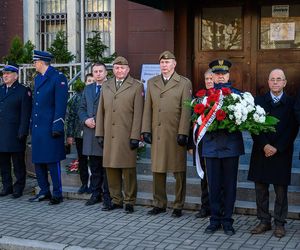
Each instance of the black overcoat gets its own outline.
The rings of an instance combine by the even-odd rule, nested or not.
[[[293,148],[293,144],[298,131],[298,126],[297,126],[293,109],[294,103],[294,99],[288,96],[284,93],[278,104],[274,104],[270,92],[262,96],[255,98],[255,103],[263,107],[267,114],[274,116],[280,120],[276,127],[276,133],[263,133],[257,136],[252,135],[254,142],[251,157],[248,178],[249,180],[262,183],[266,183],[280,185],[290,185]],[[277,153],[270,157],[265,157],[263,149],[266,144],[269,144],[273,146],[277,149]]]
[[[0,142],[0,152],[20,152],[25,151],[25,140],[20,140],[19,137],[25,137],[28,135],[31,112],[32,99],[31,90],[23,85],[16,81],[9,89],[8,93],[6,93],[6,85],[2,85],[0,88],[0,127],[1,131]]]

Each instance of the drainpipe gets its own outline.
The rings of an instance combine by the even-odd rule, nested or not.
[[[81,81],[84,82],[85,78],[85,21],[84,23],[85,18],[84,1],[85,0],[81,0],[80,3],[80,32],[81,50],[81,54],[80,52],[81,58]]]

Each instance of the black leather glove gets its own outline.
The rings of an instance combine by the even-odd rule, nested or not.
[[[177,141],[178,145],[182,146],[186,146],[188,142],[188,136],[180,134],[178,134],[177,137]]]
[[[105,137],[102,136],[98,137],[98,142],[101,148],[103,148],[104,144],[104,138]]]
[[[149,144],[152,144],[152,134],[147,132],[143,132],[145,133],[142,133],[144,141],[145,142]]]
[[[130,139],[130,146],[131,150],[137,149],[139,146],[139,140],[134,139]]]
[[[57,138],[61,136],[62,134],[61,133],[57,131],[53,131],[52,133],[52,137],[55,138]]]

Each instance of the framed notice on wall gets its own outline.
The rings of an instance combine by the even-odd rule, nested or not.
[[[272,17],[289,17],[289,5],[273,5],[272,8]]]
[[[142,67],[141,76],[141,80],[144,85],[144,89],[146,94],[147,86],[147,81],[151,78],[157,75],[161,75],[160,66],[159,64],[143,64]]]
[[[271,23],[270,26],[270,40],[273,41],[294,41],[295,39],[295,23],[293,22],[288,22],[286,23]]]

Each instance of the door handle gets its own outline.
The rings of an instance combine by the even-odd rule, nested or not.
[[[242,59],[246,57],[242,55],[237,55],[235,56],[229,56],[230,59],[237,58],[239,58]]]

